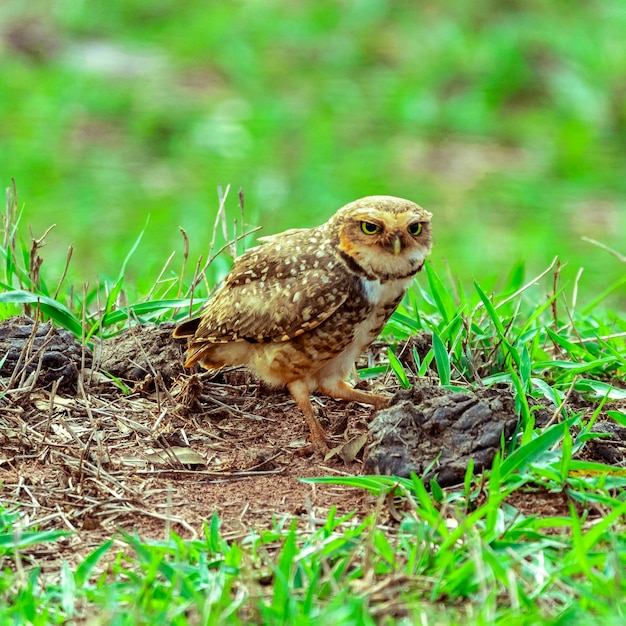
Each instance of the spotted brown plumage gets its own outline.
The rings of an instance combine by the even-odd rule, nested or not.
[[[295,229],[259,239],[262,243],[237,258],[222,285],[201,312],[201,317],[181,323],[174,332],[174,337],[188,337],[185,367],[199,363],[208,370],[230,365],[244,365],[269,384],[277,387],[286,386],[305,416],[314,444],[321,450],[326,450],[326,434],[316,418],[309,393],[318,390],[332,397],[371,404],[380,409],[388,403],[388,397],[352,389],[345,380],[356,358],[377,336],[399,303],[416,273],[420,271],[432,245],[430,224],[431,214],[413,202],[390,196],[370,196],[351,203],[342,208],[324,224],[310,229]]]

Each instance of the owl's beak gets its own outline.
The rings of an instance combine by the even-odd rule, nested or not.
[[[395,233],[392,238],[386,241],[384,245],[385,248],[396,256],[400,253],[402,247],[401,234]]]

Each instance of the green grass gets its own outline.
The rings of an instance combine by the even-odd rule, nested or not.
[[[218,252],[234,240],[245,246],[243,215],[233,227],[223,214],[239,215],[236,189],[245,189],[245,229],[262,223],[266,232],[320,223],[343,203],[372,192],[414,198],[434,213],[435,249],[425,273],[385,329],[393,343],[422,330],[433,336],[431,351],[408,362],[391,350],[390,367],[404,387],[433,374],[447,387],[503,383],[516,391],[521,429],[490,470],[456,488],[386,477],[319,478],[368,490],[380,498],[380,511],[392,498],[405,504],[402,522],[383,526],[381,515],[358,521],[329,514],[324,523],[307,529],[277,525],[228,543],[221,535],[217,517],[208,522],[203,538],[187,542],[174,535],[162,543],[126,535],[123,553],[108,540],[75,567],[64,564],[52,577],[29,559],[38,546],[47,547],[62,535],[30,528],[17,509],[0,512],[0,623],[181,624],[392,624],[623,624],[626,618],[625,476],[622,469],[581,460],[578,454],[595,434],[590,427],[601,417],[626,426],[623,383],[626,373],[624,248],[626,180],[623,174],[626,128],[624,97],[626,11],[621,0],[577,5],[551,0],[504,4],[495,0],[414,3],[362,2],[184,2],[174,8],[162,0],[119,0],[52,3],[44,13],[37,5],[8,0],[0,8],[0,184],[5,189],[14,177],[23,197],[9,196],[0,275],[0,318],[37,308],[85,341],[114,334],[130,322],[179,318],[206,296],[229,264]],[[557,494],[570,505],[563,516],[524,516],[506,498],[540,493]],[[554,410],[555,422],[543,431],[534,425],[538,405]],[[564,400],[576,391],[590,403],[586,412],[570,412]],[[220,183],[233,187],[214,201]],[[58,227],[33,246],[52,222]],[[615,255],[581,237],[605,243]],[[6,45],[6,32],[23,46]]]
[[[106,541],[74,568],[64,563],[52,578],[37,566],[36,547],[59,539],[64,533],[39,531],[20,519],[19,509],[0,514],[0,622],[38,625],[87,621],[92,624],[361,624],[422,623],[445,624],[622,624],[626,614],[626,476],[623,469],[581,459],[578,454],[596,434],[590,429],[599,416],[626,425],[623,382],[626,376],[626,321],[597,301],[593,307],[576,302],[571,292],[561,285],[556,264],[530,279],[516,266],[501,291],[486,290],[477,283],[469,292],[443,278],[431,264],[385,329],[385,336],[396,342],[424,329],[433,336],[432,350],[421,359],[416,350],[408,364],[390,351],[390,366],[404,385],[412,385],[428,373],[449,387],[504,383],[516,391],[521,420],[519,432],[485,474],[474,476],[470,466],[462,486],[443,489],[434,481],[375,476],[307,478],[367,490],[378,498],[377,512],[367,519],[337,518],[334,509],[322,523],[302,529],[283,522],[229,542],[221,536],[218,516],[206,522],[204,536],[191,542],[173,534],[163,542],[123,534],[125,551]],[[79,293],[64,283],[59,290],[48,286],[34,255],[10,236],[3,250],[5,260],[3,306],[40,305],[42,311],[86,340],[93,333],[113,334],[132,316],[149,319],[182,315],[189,299],[149,298],[135,304],[124,298],[126,257],[116,280],[96,293]],[[507,500],[514,494],[531,500],[537,494],[558,494],[569,506],[567,515],[524,515]],[[534,410],[542,405],[555,412],[555,422],[542,430],[535,427]],[[589,400],[588,409],[571,413],[563,402],[574,389]],[[182,274],[175,285],[154,286],[185,294],[195,280]],[[383,524],[382,508],[392,506],[401,518],[398,524]]]
[[[30,247],[18,239],[21,214],[18,209],[17,191],[15,186],[7,192],[7,201],[3,227],[4,239],[0,249],[0,255],[4,260],[0,283],[0,320],[18,312],[17,305],[23,305],[27,314],[37,308],[59,325],[71,331],[82,341],[89,343],[94,335],[105,338],[134,323],[144,323],[173,316],[184,317],[205,300],[212,287],[217,281],[216,277],[227,262],[221,255],[227,248],[234,257],[243,240],[248,236],[247,231],[239,230],[235,221],[232,238],[228,240],[228,228],[225,212],[219,211],[214,225],[213,234],[206,258],[201,255],[193,268],[188,267],[189,253],[186,233],[183,233],[184,246],[182,263],[177,275],[171,268],[173,255],[169,256],[154,283],[138,302],[137,287],[128,281],[127,268],[142,239],[143,231],[121,262],[117,278],[102,281],[94,287],[84,284],[82,292],[65,282],[73,255],[68,255],[65,267],[57,284],[51,286],[41,273],[42,260],[41,249],[46,243],[45,238],[31,239]],[[193,270],[191,278],[186,275]]]
[[[191,258],[206,250],[215,214],[215,191],[219,183],[246,190],[247,221],[271,231],[320,223],[346,202],[371,193],[389,193],[415,199],[434,213],[435,261],[446,259],[468,289],[476,276],[481,283],[498,281],[505,270],[523,258],[530,273],[540,272],[557,254],[564,262],[563,277],[571,286],[582,264],[585,269],[578,286],[580,294],[598,294],[597,284],[614,283],[624,272],[609,254],[580,239],[588,236],[619,250],[626,230],[624,159],[626,130],[623,84],[626,62],[619,43],[626,26],[623,0],[572,5],[553,0],[506,4],[494,0],[390,3],[384,0],[279,2],[188,2],[174,9],[164,0],[112,0],[104,7],[98,2],[58,2],[46,12],[36,3],[6,0],[0,12],[0,32],[11,32],[13,45],[0,46],[0,137],[0,184],[4,189],[15,178],[23,195],[22,205],[36,236],[57,222],[45,252],[53,267],[60,267],[70,242],[77,262],[70,269],[73,284],[114,279],[118,263],[151,217],[139,253],[128,263],[128,276],[145,293],[158,275],[164,255],[181,247],[178,225],[191,234]],[[236,194],[230,194],[229,208],[236,212]]]
[[[63,566],[59,583],[44,583],[36,567],[24,579],[6,569],[0,578],[4,602],[0,611],[4,623],[50,624],[91,616],[91,623],[122,624],[241,624],[245,623],[284,624],[326,623],[351,624],[395,623],[395,616],[408,616],[412,623],[473,624],[529,624],[550,623],[621,624],[625,618],[624,575],[626,564],[624,521],[626,502],[618,496],[626,478],[610,476],[610,468],[596,468],[595,476],[567,477],[565,447],[568,429],[558,424],[537,438],[549,438],[551,446],[537,447],[518,464],[495,463],[486,480],[469,477],[461,490],[426,489],[419,478],[367,477],[316,479],[367,489],[383,498],[390,493],[409,502],[409,511],[397,527],[381,526],[375,516],[356,523],[348,517],[336,519],[333,510],[319,527],[299,531],[279,526],[251,534],[239,541],[226,542],[220,536],[217,516],[206,525],[204,538],[185,542],[174,534],[166,541],[142,541],[139,537],[125,536],[130,553],[119,554],[103,573],[98,573],[98,562],[113,546],[108,541],[72,570]],[[569,517],[526,517],[505,502],[507,496],[518,489],[540,488],[563,493],[572,502]],[[5,562],[16,556],[20,546],[5,543],[1,550]],[[605,515],[591,526],[585,518],[600,505]]]

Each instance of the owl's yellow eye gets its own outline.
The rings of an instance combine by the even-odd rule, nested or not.
[[[420,234],[422,230],[422,223],[420,222],[416,222],[411,224],[408,226],[408,231],[411,235],[416,236]]]
[[[368,235],[372,235],[380,232],[383,228],[379,225],[371,222],[361,221],[361,228],[362,232]]]

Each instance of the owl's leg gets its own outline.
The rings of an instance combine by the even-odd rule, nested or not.
[[[388,407],[391,401],[391,397],[384,395],[355,389],[346,382],[342,380],[330,383],[325,383],[319,387],[322,393],[336,399],[360,402],[364,404],[373,405],[378,410]]]
[[[308,384],[302,380],[296,380],[287,384],[287,388],[302,412],[310,430],[312,442],[316,449],[324,454],[328,453],[327,434],[317,418],[310,397],[310,390]]]

